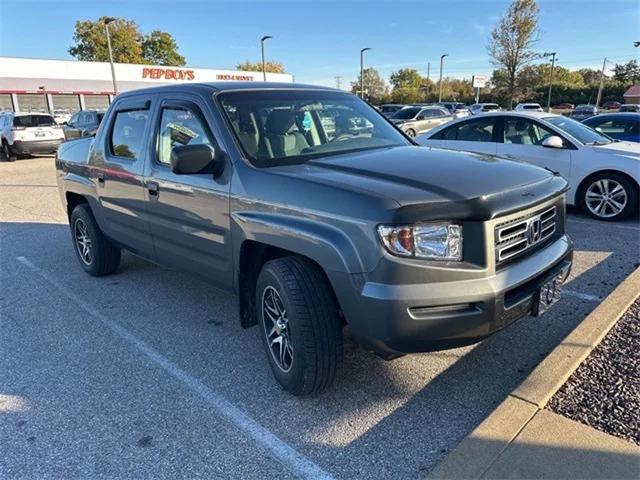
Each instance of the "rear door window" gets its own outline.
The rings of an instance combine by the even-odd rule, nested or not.
[[[149,110],[128,110],[116,112],[110,137],[110,149],[112,154],[119,157],[135,160],[138,159],[142,150],[144,141],[144,137],[149,117]]]

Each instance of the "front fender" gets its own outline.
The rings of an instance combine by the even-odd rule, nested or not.
[[[307,218],[268,212],[245,211],[232,213],[232,234],[235,256],[239,255],[241,242],[245,240],[251,240],[279,248],[285,249],[306,257],[321,265],[325,271],[329,271],[345,273],[360,273],[365,271],[365,265],[354,243],[344,232],[334,226]]]

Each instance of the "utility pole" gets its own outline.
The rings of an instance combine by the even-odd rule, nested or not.
[[[263,81],[266,82],[265,57],[265,51],[264,42],[267,40],[273,38],[270,36],[263,36],[261,39],[261,51],[262,65]]]
[[[111,17],[106,17],[105,20],[105,31],[107,42],[110,63],[112,78],[113,85],[114,95],[117,95],[118,93],[116,78],[113,57],[112,49],[109,30],[108,25],[116,20],[115,18]]]
[[[443,68],[443,64],[444,58],[448,56],[448,54],[442,54],[440,58],[440,64],[439,85],[439,97],[438,102],[442,102],[442,82]]]
[[[602,68],[599,87],[595,104],[596,109],[599,105],[601,100],[602,93],[604,82],[604,74],[607,62],[607,58],[605,57]]]
[[[337,76],[335,77],[336,81],[336,88],[339,89],[341,88],[341,82],[342,76]]]
[[[553,77],[556,58],[556,52],[549,52],[544,54],[544,56],[552,56],[551,68],[550,73],[548,93],[547,110],[548,113],[552,112],[551,111],[550,104],[551,100],[551,96],[553,81]]]
[[[364,100],[364,52],[372,49],[368,47],[367,47],[360,50],[360,98]]]

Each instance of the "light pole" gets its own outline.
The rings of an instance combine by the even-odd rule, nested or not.
[[[439,97],[438,102],[442,102],[442,82],[443,68],[443,64],[444,58],[448,56],[448,54],[442,54],[440,58],[440,64],[439,85]]]
[[[426,93],[426,98],[424,99],[428,101],[429,92],[430,74],[430,62],[428,62],[427,69],[427,78]]]
[[[607,58],[605,56],[603,63],[603,65],[600,78],[600,82],[596,100],[595,107],[598,108],[601,98],[604,82],[604,74],[607,62]]]
[[[263,81],[267,82],[266,81],[266,77],[265,60],[265,46],[264,42],[267,40],[272,38],[272,36],[263,36],[261,39],[261,51],[262,65]]]
[[[548,95],[547,106],[547,112],[550,113],[551,111],[550,106],[551,96],[553,81],[553,76],[556,58],[556,52],[547,52],[542,55],[545,57],[551,56],[552,58],[550,74],[549,81]]]
[[[114,95],[117,95],[118,93],[116,78],[113,57],[112,49],[109,30],[108,25],[116,20],[116,19],[112,17],[108,17],[104,19],[105,27],[105,31],[107,42],[110,63],[112,78],[113,85]]]
[[[360,96],[363,100],[364,96],[364,52],[372,49],[368,47],[367,47],[360,50]]]

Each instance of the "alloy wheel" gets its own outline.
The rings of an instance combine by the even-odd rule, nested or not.
[[[263,327],[270,353],[279,369],[286,373],[291,370],[293,362],[293,350],[289,325],[286,309],[278,291],[273,286],[268,286],[263,290],[262,300]]]
[[[585,203],[589,211],[598,217],[605,218],[611,218],[620,214],[625,208],[627,204],[628,198],[627,192],[623,185],[614,180],[605,178],[596,181],[589,186],[585,193]]]
[[[86,265],[90,265],[93,259],[92,244],[86,223],[79,217],[74,224],[74,237],[77,249],[81,259]]]

